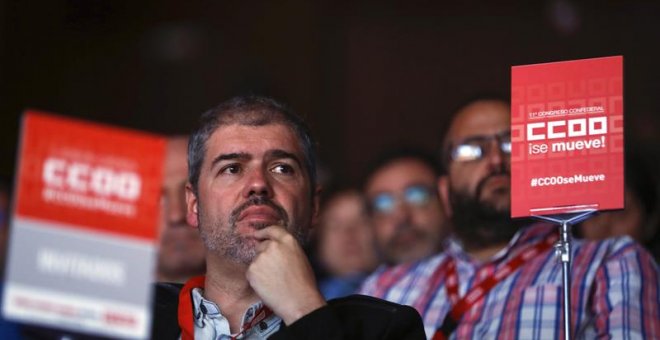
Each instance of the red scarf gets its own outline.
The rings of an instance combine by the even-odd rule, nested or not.
[[[178,322],[182,332],[181,337],[182,340],[193,340],[195,331],[194,326],[194,304],[192,296],[192,290],[195,288],[204,288],[205,282],[205,276],[196,276],[187,281],[179,294],[178,315]]]

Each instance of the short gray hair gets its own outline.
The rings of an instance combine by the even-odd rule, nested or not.
[[[297,137],[304,154],[304,164],[310,179],[311,190],[315,189],[317,175],[316,166],[317,157],[316,150],[316,144],[311,134],[310,130],[301,117],[294,114],[286,105],[268,97],[250,95],[235,97],[224,102],[212,109],[207,111],[201,115],[198,126],[191,135],[188,146],[188,179],[192,186],[193,190],[197,195],[199,177],[206,150],[206,142],[219,126],[236,124],[247,126],[262,126],[274,124],[282,124],[290,127]]]

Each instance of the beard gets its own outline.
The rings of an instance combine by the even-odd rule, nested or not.
[[[237,263],[248,265],[253,261],[257,254],[255,247],[258,241],[256,239],[242,235],[237,230],[237,221],[241,213],[246,209],[252,206],[264,205],[273,209],[276,213],[280,222],[287,230],[292,231],[292,235],[302,244],[305,240],[305,236],[301,229],[294,225],[289,225],[289,218],[287,212],[280,206],[264,196],[252,196],[244,203],[233,210],[226,221],[218,220],[210,225],[200,225],[200,234],[208,251]],[[273,224],[260,222],[252,222],[248,225],[258,230],[265,228]]]
[[[510,176],[508,172],[504,171],[493,172],[478,183],[474,196],[466,192],[461,192],[450,188],[449,197],[453,213],[451,220],[454,227],[454,232],[463,243],[466,249],[477,249],[509,242],[516,232],[529,223],[530,219],[512,219],[510,216],[510,203],[504,207],[497,207],[496,202],[490,202],[481,200],[483,189],[487,181],[493,177],[502,175]]]

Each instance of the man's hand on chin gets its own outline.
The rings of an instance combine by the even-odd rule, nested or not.
[[[312,269],[303,250],[295,238],[281,226],[271,226],[254,232],[254,237],[261,241],[257,245],[257,256],[249,266],[246,275],[248,281],[257,294],[266,305],[288,325],[294,322],[305,315],[325,305],[325,301],[317,288]]]

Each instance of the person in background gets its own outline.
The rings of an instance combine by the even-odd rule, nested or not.
[[[382,262],[387,266],[416,261],[433,255],[440,251],[442,243],[448,232],[445,215],[437,191],[437,180],[440,172],[433,157],[417,149],[403,148],[385,154],[376,160],[368,173],[365,183],[364,190],[373,224],[377,247]]]
[[[181,283],[194,276],[203,274],[205,270],[205,262],[206,250],[197,229],[187,224],[186,219],[185,188],[188,173],[187,156],[188,136],[177,136],[168,138],[166,150],[164,174],[161,197],[161,221],[157,268],[157,281],[164,282],[176,282]]]
[[[11,189],[8,181],[3,178],[0,178],[0,274],[4,279],[4,272],[6,265],[6,257],[8,250],[9,224],[11,209],[10,201],[11,197]]]
[[[314,236],[316,237],[317,257],[323,270],[326,274],[319,281],[320,291],[326,299],[330,299],[344,296],[354,293],[367,275],[376,267],[377,261],[372,226],[366,211],[366,207],[364,199],[358,191],[349,189],[337,192],[330,196],[322,206],[319,225]]]
[[[628,235],[646,247],[654,256],[656,261],[660,260],[660,221],[658,209],[658,189],[657,182],[649,169],[649,165],[636,150],[627,145],[626,152],[624,190],[625,209],[614,211],[602,212],[582,222],[579,228],[580,235],[588,239],[600,240],[612,237]]]
[[[413,306],[423,315],[427,337],[459,339],[557,339],[563,336],[562,305],[562,271],[553,247],[558,237],[558,226],[510,218],[510,160],[511,152],[510,107],[507,101],[491,98],[480,98],[469,102],[457,111],[446,134],[443,149],[443,158],[448,174],[440,178],[438,185],[442,200],[453,225],[453,232],[443,252],[414,264],[406,264],[375,273],[365,281],[362,293]],[[660,270],[649,253],[629,238],[611,238],[603,241],[574,240],[572,244],[571,295],[571,312],[572,338],[660,339]]]
[[[9,220],[11,205],[11,188],[8,180],[0,178],[0,275],[2,275],[0,282],[0,307],[2,304],[3,298],[4,276],[4,272],[6,265],[6,255],[8,252],[9,230]],[[3,316],[0,315],[0,338],[9,340],[14,339],[20,339],[20,329],[18,324],[5,320]]]
[[[320,189],[316,184],[316,160],[315,143],[305,124],[286,107],[271,98],[250,96],[234,98],[203,114],[198,127],[191,137],[188,152],[189,177],[186,187],[187,222],[199,230],[207,253],[205,275],[191,278],[184,285],[157,283],[153,309],[152,339],[225,339],[232,338],[261,339],[269,338],[286,339],[416,339],[424,337],[421,320],[415,309],[364,296],[352,296],[326,301],[318,290],[311,267],[302,247],[318,215],[318,197]]]

